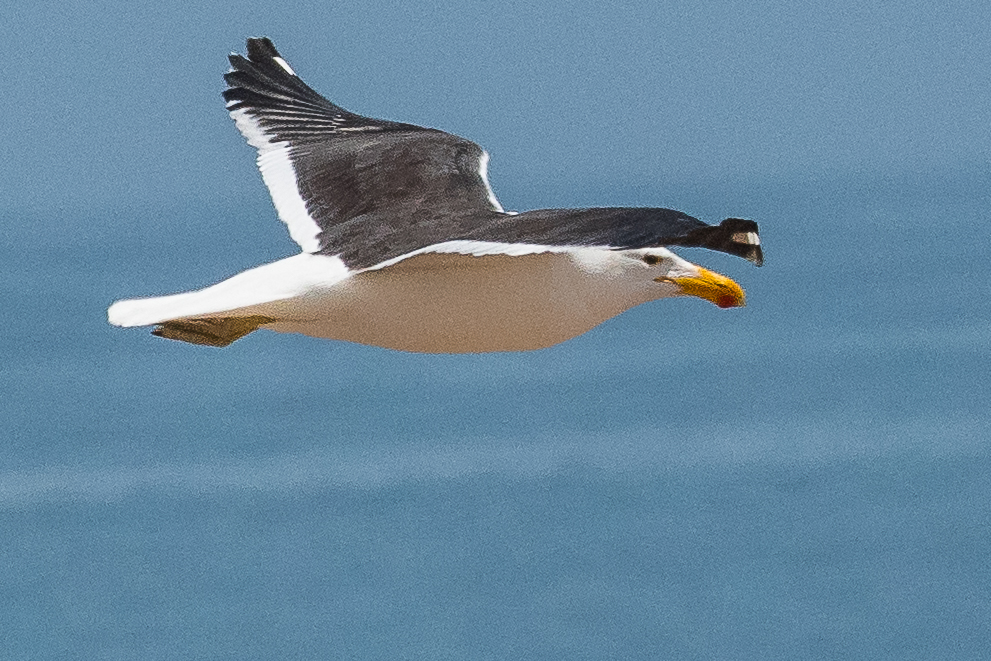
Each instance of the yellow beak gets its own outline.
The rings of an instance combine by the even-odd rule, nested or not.
[[[729,278],[698,266],[699,273],[698,277],[670,278],[658,278],[657,282],[673,282],[681,288],[683,295],[695,296],[711,302],[721,308],[740,307],[745,306],[745,292],[738,284]]]

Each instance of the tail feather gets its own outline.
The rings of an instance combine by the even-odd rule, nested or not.
[[[223,310],[210,310],[202,294],[208,290],[159,297],[124,300],[115,302],[108,310],[108,320],[110,324],[121,327],[135,327],[153,325],[174,319],[206,314]]]
[[[158,334],[168,338],[170,334],[197,333],[193,328],[222,328],[218,336],[236,335],[246,319],[255,326],[236,337],[241,336],[263,324],[275,321],[292,308],[291,301],[316,289],[330,287],[347,277],[348,271],[339,258],[304,253],[248,270],[219,283],[201,290],[161,297],[125,300],[114,303],[108,310],[108,321],[113,325],[123,327],[163,325]],[[192,328],[172,323],[179,321],[193,323]],[[211,323],[204,326],[206,319]]]

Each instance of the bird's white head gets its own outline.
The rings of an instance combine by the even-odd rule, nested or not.
[[[708,301],[722,308],[741,307],[745,305],[745,294],[743,289],[732,279],[691,263],[663,247],[622,251],[618,254],[624,258],[624,270],[627,278],[634,278],[651,292],[651,298],[661,298],[677,296],[694,296]]]

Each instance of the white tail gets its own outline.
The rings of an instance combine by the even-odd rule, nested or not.
[[[108,308],[108,322],[116,326],[129,327],[153,325],[176,319],[226,316],[236,310],[240,314],[262,314],[276,312],[279,307],[265,305],[301,296],[317,288],[329,287],[347,277],[348,271],[339,258],[303,253],[285,259],[248,270],[219,283],[201,290],[161,297],[125,300],[116,302]]]

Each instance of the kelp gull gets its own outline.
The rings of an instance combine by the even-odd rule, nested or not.
[[[763,260],[756,222],[731,217],[714,227],[678,211],[656,208],[549,209],[515,213],[503,210],[487,181],[488,154],[475,143],[443,131],[360,116],[335,105],[303,83],[266,37],[247,40],[247,58],[233,53],[223,98],[239,130],[258,151],[257,163],[279,214],[302,253],[254,268],[203,290],[162,297],[118,301],[107,312],[111,324],[126,327],[156,325],[155,336],[220,347],[261,328],[417,352],[450,353],[530,350],[550,346],[576,336],[637,305],[661,298],[691,295],[727,308],[744,305],[744,292],[734,281],[677,257],[667,246],[705,247],[743,257],[760,266]]]

